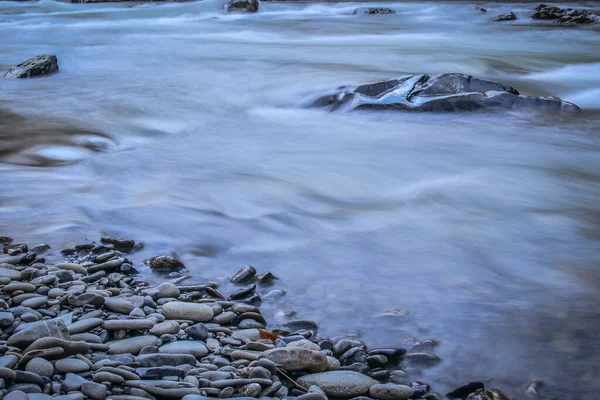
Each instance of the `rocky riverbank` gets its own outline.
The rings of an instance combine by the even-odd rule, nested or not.
[[[104,400],[178,399],[199,400],[209,397],[228,398],[298,398],[304,400],[325,400],[329,397],[389,400],[443,398],[425,383],[413,381],[400,367],[406,363],[434,364],[440,361],[431,351],[437,343],[431,339],[417,343],[410,349],[394,348],[368,348],[360,341],[341,338],[333,340],[319,336],[315,322],[304,320],[290,320],[277,329],[269,329],[260,311],[260,287],[273,285],[276,279],[270,272],[260,274],[251,266],[244,267],[230,279],[240,288],[227,296],[213,283],[185,285],[182,277],[152,287],[136,273],[136,266],[126,257],[139,247],[134,241],[103,237],[100,244],[84,243],[62,251],[60,260],[48,260],[43,256],[50,246],[40,245],[30,248],[25,244],[12,244],[12,238],[2,237],[0,242],[4,247],[4,254],[0,256],[0,379],[1,397],[7,400]],[[471,382],[449,393],[446,397],[474,400],[507,399],[499,390],[485,390],[481,382]],[[151,269],[164,271],[173,277],[186,267],[173,256],[160,255],[144,261]]]

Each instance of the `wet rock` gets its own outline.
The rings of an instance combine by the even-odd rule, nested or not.
[[[446,396],[451,399],[459,398],[464,399],[470,394],[476,391],[484,389],[484,384],[481,382],[471,382],[456,388],[447,394]]]
[[[354,10],[353,14],[367,14],[371,15],[380,14],[396,14],[396,11],[392,9],[388,8],[380,7],[361,7]]]
[[[256,275],[256,270],[253,266],[248,265],[239,270],[231,279],[232,284],[233,283],[245,283],[251,281]]]
[[[331,110],[380,109],[392,109],[404,111],[432,111],[437,112],[460,111],[491,110],[507,109],[521,111],[573,112],[581,110],[577,106],[555,97],[532,97],[519,95],[518,91],[510,86],[495,82],[480,79],[462,74],[451,73],[438,75],[412,75],[386,81],[358,86],[347,86],[339,88],[333,92],[319,97],[312,105],[316,107],[325,107]]]
[[[134,355],[139,353],[141,349],[147,346],[159,346],[161,343],[160,339],[159,339],[154,336],[139,336],[136,337],[125,339],[115,342],[110,345],[108,350],[108,354],[124,354],[129,353]]]
[[[339,357],[339,360],[342,365],[349,365],[357,363],[363,364],[366,362],[367,356],[366,352],[360,347],[355,347],[350,349],[344,353]]]
[[[100,318],[85,318],[87,319],[80,320],[74,323],[70,324],[67,328],[70,335],[87,332],[93,329],[102,325],[104,320]]]
[[[101,238],[101,242],[111,244],[115,246],[115,248],[122,250],[130,250],[134,248],[135,246],[135,242],[134,240],[126,239],[120,239],[111,237],[107,235],[103,235]]]
[[[479,391],[472,393],[468,396],[467,396],[466,400],[510,400],[509,398],[497,389],[493,389],[491,390],[487,390]]]
[[[213,319],[214,313],[213,309],[209,306],[204,304],[194,303],[171,302],[164,305],[162,309],[162,313],[167,319],[180,320],[190,320],[196,322],[207,322]]]
[[[46,320],[32,323],[18,332],[13,334],[8,338],[7,343],[10,346],[14,346],[22,348],[27,346],[41,338],[49,338],[47,337],[57,338],[65,340],[69,340],[70,338],[66,325],[62,320],[56,319],[52,320]]]
[[[566,8],[561,8],[554,6],[550,6],[543,4],[536,7],[535,12],[530,16],[534,19],[545,20],[553,20],[557,23],[576,24],[580,23],[584,24],[596,22],[598,18],[596,15],[585,10]]]
[[[178,259],[174,257],[165,255],[156,256],[146,260],[144,262],[148,265],[154,270],[164,270],[168,271],[179,270],[185,268],[184,264]]]
[[[380,400],[405,400],[410,399],[413,395],[414,391],[410,386],[393,384],[392,382],[387,384],[374,384],[369,390],[369,395],[374,398]]]
[[[505,21],[516,20],[517,18],[516,13],[515,15],[512,11],[507,13],[499,15],[493,20],[498,21]]]
[[[265,285],[269,284],[278,279],[277,277],[270,272],[267,272],[256,275],[256,279],[261,285]]]
[[[329,396],[348,398],[365,395],[373,385],[378,384],[377,381],[365,375],[352,371],[330,371],[326,372],[306,375],[298,378],[297,383],[307,388],[312,385],[316,385]]]
[[[440,362],[441,360],[436,355],[429,353],[412,353],[407,355],[406,354],[405,359],[422,364],[436,364]]]
[[[245,12],[254,13],[258,11],[260,4],[259,0],[231,0],[226,6],[226,11],[230,13],[233,12]]]
[[[315,372],[325,371],[328,366],[327,357],[319,351],[302,348],[292,348],[284,347],[282,348],[277,348],[263,352],[263,357],[264,357],[272,361],[279,367],[289,371],[302,371],[300,370]]]
[[[5,78],[12,79],[16,79],[27,78],[51,74],[59,70],[57,58],[55,55],[49,55],[45,54],[43,55],[39,55],[23,62],[14,67],[10,68],[5,75]]]
[[[377,349],[373,349],[369,350],[367,354],[370,356],[381,355],[385,356],[389,361],[394,361],[404,356],[407,350],[400,348],[379,348]]]
[[[243,299],[248,297],[254,294],[256,289],[256,285],[255,284],[251,284],[246,286],[245,286],[231,295],[228,299],[229,301]]]
[[[204,344],[204,343],[197,341],[175,341],[177,342],[172,342],[159,347],[159,353],[182,354],[190,354],[198,358],[205,356],[208,352],[208,350]]]

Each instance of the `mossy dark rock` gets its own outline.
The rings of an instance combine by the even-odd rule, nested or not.
[[[226,6],[226,12],[243,12],[254,13],[258,11],[260,4],[259,0],[231,0]]]
[[[356,9],[355,9],[353,14],[367,14],[371,15],[380,14],[396,14],[396,11],[393,10],[389,8],[377,7],[361,7]]]
[[[505,21],[516,20],[517,18],[516,14],[514,14],[511,10],[511,12],[499,15],[493,20],[498,21]]]

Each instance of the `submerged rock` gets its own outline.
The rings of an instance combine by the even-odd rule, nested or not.
[[[379,7],[361,7],[354,10],[353,14],[367,14],[371,15],[378,14],[396,14],[396,11],[393,10],[389,8]]]
[[[506,109],[521,111],[580,111],[578,106],[555,97],[535,97],[519,95],[518,91],[510,86],[495,82],[476,78],[469,75],[454,73],[437,75],[412,75],[390,80],[357,86],[343,86],[330,93],[321,96],[311,104],[315,107],[325,107],[331,110],[378,109],[393,109],[405,111],[432,111],[437,112]]]
[[[258,11],[260,4],[259,0],[231,0],[226,6],[226,12],[245,12],[254,13]]]
[[[497,21],[503,21],[516,20],[517,18],[516,13],[515,15],[512,11],[498,16],[493,20]]]
[[[59,70],[57,58],[55,55],[49,55],[45,54],[43,55],[39,55],[27,60],[8,70],[8,71],[4,76],[9,79],[26,78],[50,74]]]

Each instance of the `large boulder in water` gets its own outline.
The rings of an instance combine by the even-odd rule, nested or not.
[[[260,5],[259,0],[231,0],[226,6],[226,12],[246,12],[253,13],[258,11]]]
[[[372,15],[377,14],[396,14],[396,11],[393,10],[389,8],[377,7],[361,7],[356,9],[355,9],[353,14],[368,14]]]
[[[556,97],[533,97],[519,95],[518,91],[510,86],[496,82],[480,79],[467,75],[455,73],[436,75],[412,75],[390,80],[357,86],[347,86],[339,87],[334,91],[321,96],[311,104],[316,107],[325,107],[331,110],[376,109],[394,109],[408,111],[466,111],[502,109],[548,111],[578,111],[580,107]]]
[[[7,79],[26,78],[50,74],[59,70],[57,58],[55,55],[49,55],[45,54],[43,55],[39,55],[33,58],[27,60],[9,69],[5,76]]]
[[[498,21],[505,21],[516,20],[517,18],[516,14],[514,14],[511,10],[511,12],[499,15],[493,20]]]
[[[533,19],[548,20],[555,20],[556,23],[564,23],[568,24],[581,23],[593,23],[599,19],[596,15],[585,10],[566,8],[561,8],[554,6],[549,6],[544,4],[540,4],[531,16]]]

